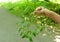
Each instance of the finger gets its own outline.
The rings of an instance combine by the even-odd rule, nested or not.
[[[30,14],[35,14],[37,12],[34,11]]]
[[[37,8],[36,7],[36,11],[39,11],[43,9],[43,7],[41,6]]]

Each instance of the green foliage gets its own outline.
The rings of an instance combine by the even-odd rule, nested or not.
[[[49,2],[51,1],[49,0],[43,0]]]
[[[51,19],[44,16],[31,15],[30,13],[34,11],[36,7],[41,6],[42,6],[49,9],[50,10],[54,11],[58,13],[60,13],[59,10],[60,12],[60,5],[55,3],[49,2],[44,2],[46,1],[40,2],[39,1],[35,3],[33,2],[27,2],[29,3],[25,2],[21,2],[11,3],[6,3],[2,5],[4,7],[9,10],[9,12],[13,13],[15,15],[20,17],[21,19],[21,20],[18,24],[18,29],[19,33],[22,38],[27,38],[31,41],[29,42],[33,42],[33,37],[37,36],[37,35],[43,31],[48,27],[49,28],[54,28],[52,29],[57,28],[58,24],[51,20]],[[53,27],[50,27],[51,26]],[[59,26],[59,28],[60,28],[60,27]]]

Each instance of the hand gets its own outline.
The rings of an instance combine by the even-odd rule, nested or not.
[[[41,7],[37,7],[31,14],[35,14],[39,15],[43,14],[44,8],[45,7],[39,6]]]

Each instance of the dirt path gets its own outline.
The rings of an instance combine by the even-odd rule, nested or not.
[[[1,7],[0,8],[0,42],[18,42],[22,41],[23,42],[22,38],[21,40],[19,36],[18,38],[18,36],[17,29],[18,31],[16,24],[19,20],[16,16],[13,15],[8,13],[6,10]]]

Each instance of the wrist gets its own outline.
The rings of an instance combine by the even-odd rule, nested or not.
[[[50,13],[51,12],[47,9],[44,9],[43,12],[44,15],[48,17],[49,17]]]

